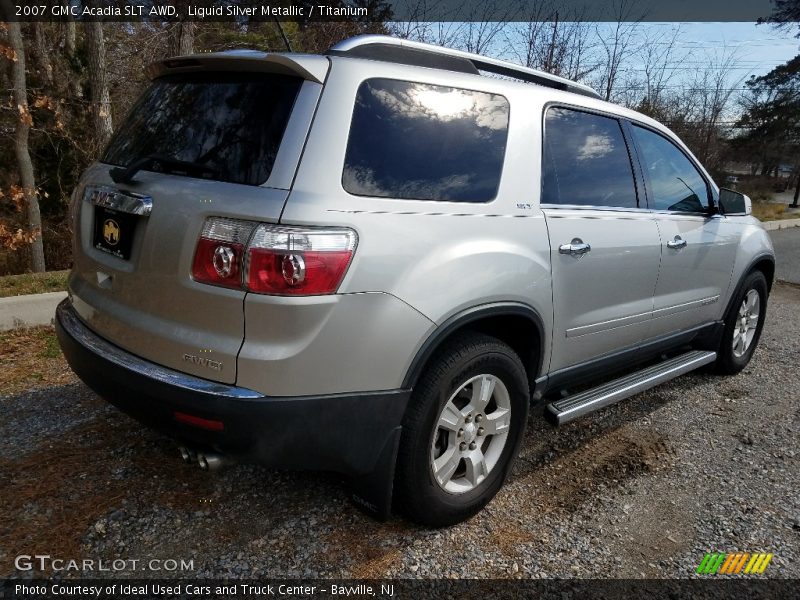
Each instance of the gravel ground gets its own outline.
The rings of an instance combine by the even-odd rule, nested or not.
[[[282,472],[240,465],[212,475],[181,463],[174,444],[109,408],[79,382],[0,397],[0,575],[32,576],[14,569],[14,556],[39,553],[64,558],[193,559],[194,571],[179,573],[124,571],[117,576],[314,577],[486,577],[509,578],[630,577],[691,577],[705,552],[774,552],[766,577],[800,577],[800,386],[796,373],[800,354],[800,288],[779,283],[773,291],[766,328],[753,362],[742,374],[728,379],[700,373],[688,375],[556,430],[532,417],[523,449],[509,482],[487,509],[468,522],[445,530],[424,530],[398,518],[378,524],[349,504],[341,479],[325,474]]]

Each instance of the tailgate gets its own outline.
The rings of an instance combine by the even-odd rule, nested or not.
[[[192,262],[205,219],[212,216],[275,223],[279,220],[322,85],[298,77],[295,86],[285,73],[210,73],[167,75],[154,82],[110,143],[101,163],[88,169],[74,197],[74,264],[69,286],[74,306],[81,318],[98,335],[139,357],[189,374],[229,384],[236,382],[236,359],[244,337],[244,290],[200,283],[192,279]]]

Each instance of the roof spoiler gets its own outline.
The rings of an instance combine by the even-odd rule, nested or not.
[[[330,60],[324,56],[293,53],[268,53],[252,50],[233,50],[217,53],[199,54],[169,58],[151,64],[147,70],[147,75],[153,79],[169,74],[187,73],[209,71],[235,71],[272,73],[297,76],[320,84],[324,82],[330,66]]]

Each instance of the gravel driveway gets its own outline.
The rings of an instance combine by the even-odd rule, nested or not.
[[[242,465],[211,475],[181,462],[174,444],[108,407],[79,382],[0,397],[0,576],[13,574],[16,555],[42,553],[64,558],[137,559],[165,558],[194,560],[194,571],[150,575],[241,577],[552,577],[691,577],[706,552],[771,552],[775,555],[764,577],[800,577],[800,388],[797,375],[800,358],[800,288],[777,283],[772,294],[767,325],[753,363],[733,379],[694,373],[556,430],[532,417],[524,447],[509,482],[487,509],[468,522],[446,530],[424,530],[397,518],[378,524],[350,505],[342,482],[333,475],[287,473]]]

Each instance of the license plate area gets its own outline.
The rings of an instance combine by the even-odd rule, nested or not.
[[[139,216],[118,211],[102,206],[95,206],[93,244],[96,249],[127,261],[130,257],[133,239]]]

